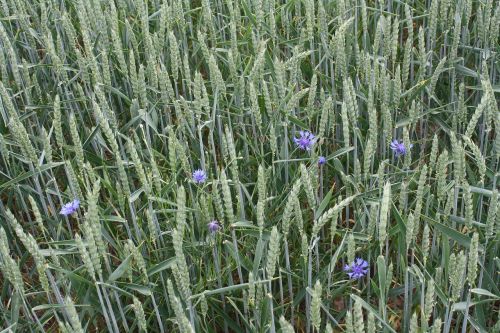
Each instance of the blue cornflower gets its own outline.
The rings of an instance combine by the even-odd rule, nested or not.
[[[309,151],[316,141],[316,138],[311,132],[307,131],[299,131],[300,136],[299,138],[295,138],[293,139],[298,148],[302,150],[306,150]]]
[[[350,279],[359,279],[365,276],[367,273],[368,262],[360,258],[358,258],[354,260],[354,262],[350,265],[345,265],[344,270],[348,275]]]
[[[318,159],[318,164],[321,165],[325,164],[326,162],[326,158],[324,156],[320,156]]]
[[[60,214],[65,215],[70,215],[74,213],[79,208],[80,202],[77,198],[73,201],[68,203],[63,206],[60,212]]]
[[[219,230],[220,226],[218,222],[219,221],[214,220],[209,223],[208,224],[208,229],[212,234],[217,232]]]
[[[395,154],[396,157],[402,156],[406,155],[410,148],[411,149],[413,146],[413,144],[410,144],[408,150],[406,147],[403,142],[398,142],[398,140],[393,140],[390,145],[391,150],[393,150]]]
[[[193,181],[198,184],[204,183],[206,181],[207,177],[205,171],[199,169],[195,171],[194,171],[192,175]]]

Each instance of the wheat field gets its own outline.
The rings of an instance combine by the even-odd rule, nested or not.
[[[499,196],[500,156],[500,1],[489,0],[0,0],[0,332],[238,332],[455,333],[500,331],[500,200]]]

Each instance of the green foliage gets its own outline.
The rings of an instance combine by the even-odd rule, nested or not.
[[[498,259],[500,206],[498,195],[500,168],[499,57],[500,2],[491,0],[478,1],[268,0],[157,0],[0,1],[0,282],[0,331],[39,332],[309,332],[421,332],[496,331],[499,291]],[[369,263],[357,280],[350,279],[344,269],[359,258]],[[315,136],[304,150],[294,141],[306,130]],[[73,213],[61,214],[62,207],[79,199]],[[199,169],[206,174],[202,181],[195,181],[192,174]]]

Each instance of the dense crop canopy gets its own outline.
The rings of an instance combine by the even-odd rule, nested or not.
[[[412,0],[0,0],[0,331],[35,332],[349,332],[495,332],[500,330],[499,316],[500,138],[499,88],[500,84],[500,1],[490,0]]]

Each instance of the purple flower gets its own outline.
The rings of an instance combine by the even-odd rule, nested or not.
[[[293,138],[294,141],[298,148],[302,150],[306,150],[309,151],[316,141],[315,137],[311,132],[307,131],[299,131],[300,137],[298,138]]]
[[[318,159],[318,164],[321,165],[325,164],[326,162],[326,158],[324,156],[320,156]]]
[[[368,262],[360,258],[358,258],[354,260],[354,262],[350,265],[345,265],[344,270],[348,275],[350,279],[359,279],[365,276],[367,273]]]
[[[209,223],[208,224],[208,229],[212,234],[217,232],[219,230],[220,226],[218,222],[219,221],[214,220]]]
[[[393,150],[395,154],[396,157],[402,156],[406,155],[409,149],[410,149],[414,146],[411,144],[410,144],[408,149],[406,147],[403,142],[398,142],[398,140],[393,140],[390,145],[391,150]]]
[[[60,214],[65,215],[70,215],[74,213],[79,208],[80,202],[77,198],[73,201],[68,203],[63,206],[60,212]]]
[[[205,171],[199,169],[195,171],[194,171],[192,175],[193,181],[198,184],[204,183],[206,181],[207,177]]]

